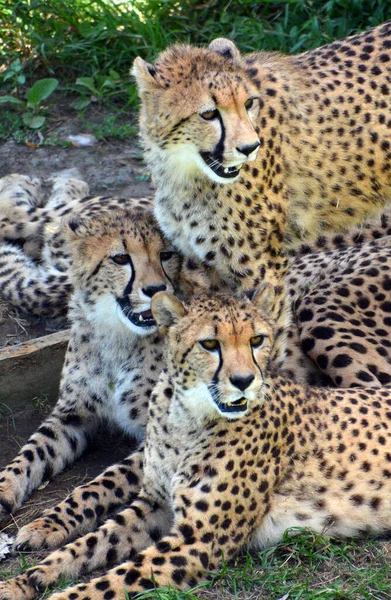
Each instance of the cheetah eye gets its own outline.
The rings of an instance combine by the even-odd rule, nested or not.
[[[167,261],[171,259],[176,253],[172,251],[164,251],[160,252],[160,258],[162,262]]]
[[[218,117],[219,113],[220,112],[216,109],[208,111],[207,111],[200,114],[201,118],[202,118],[205,120],[212,120]]]
[[[211,339],[209,340],[204,340],[199,342],[201,346],[202,347],[207,350],[209,351],[213,351],[218,349],[220,345],[217,339]]]
[[[116,255],[111,257],[111,258],[116,264],[120,265],[124,265],[130,263],[130,256],[127,254],[118,254]]]
[[[263,335],[258,335],[251,338],[250,339],[250,343],[251,347],[256,348],[258,348],[262,346],[264,342],[265,338],[265,336]]]
[[[253,106],[254,104],[254,100],[253,98],[249,98],[245,103],[245,106],[246,110],[250,110]]]

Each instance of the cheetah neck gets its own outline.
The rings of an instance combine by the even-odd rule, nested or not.
[[[246,291],[257,287],[264,279],[275,285],[280,284],[288,265],[283,246],[285,221],[281,207],[276,205],[262,206],[261,198],[256,190],[250,191],[247,175],[250,171],[250,165],[243,165],[243,175],[237,181],[225,185],[215,183],[200,171],[181,169],[174,159],[169,160],[159,148],[154,147],[146,153],[147,160],[152,172],[157,188],[155,200],[155,215],[164,233],[179,249],[186,256],[202,262],[205,266],[215,268],[223,282],[234,290]]]
[[[113,360],[117,362],[120,356],[125,360],[130,354],[134,353],[138,346],[147,344],[148,336],[137,336],[137,334],[125,326],[118,318],[116,314],[116,305],[113,309],[99,304],[94,305],[86,301],[83,293],[79,290],[74,293],[71,301],[72,325],[78,329],[82,329],[89,332],[90,344],[94,343],[100,353],[105,356],[105,360]]]

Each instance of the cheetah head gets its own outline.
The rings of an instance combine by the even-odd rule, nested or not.
[[[173,292],[172,282],[179,272],[179,257],[171,248],[163,237],[151,213],[142,207],[122,209],[113,209],[104,214],[86,214],[87,210],[80,214],[73,214],[65,224],[66,231],[71,243],[73,258],[73,282],[90,320],[100,324],[104,323],[108,330],[130,330],[138,335],[146,335],[156,331],[156,324],[151,311],[151,301],[154,294],[160,291]]]
[[[180,395],[187,407],[195,416],[204,415],[212,418],[219,415],[229,419],[234,419],[243,416],[249,409],[251,403],[259,400],[265,381],[274,333],[274,322],[270,316],[274,302],[274,288],[265,282],[255,293],[251,301],[247,299],[239,300],[225,294],[204,295],[194,298],[189,305],[182,304],[175,296],[165,293],[156,294],[152,301],[152,310],[160,331],[166,336],[167,367],[176,390]]]
[[[203,175],[217,183],[231,183],[237,179],[244,163],[255,159],[260,142],[255,126],[260,109],[259,91],[240,64],[240,54],[234,44],[228,40],[220,38],[213,41],[207,49],[181,45],[172,46],[160,55],[154,65],[148,64],[139,57],[135,60],[133,70],[142,102],[140,118],[140,131],[145,143],[146,153],[158,157],[158,164],[166,164],[166,171],[174,177],[186,179]],[[152,168],[154,161],[150,160]]]

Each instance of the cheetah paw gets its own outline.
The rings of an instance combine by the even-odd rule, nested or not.
[[[26,575],[22,575],[12,579],[4,582],[0,582],[0,600],[33,600],[38,594],[37,590],[29,584]]]
[[[55,584],[58,580],[60,576],[59,572],[51,566],[42,564],[36,567],[32,567],[26,574],[28,578],[28,584],[33,588],[39,591],[39,592],[43,592],[46,588]]]
[[[54,523],[49,524],[47,519],[43,518],[39,518],[26,525],[20,529],[16,537],[14,548],[16,551],[35,550],[44,548],[47,549],[53,549],[63,545],[68,541],[69,536],[64,528]]]

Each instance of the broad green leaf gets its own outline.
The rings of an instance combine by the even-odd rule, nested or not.
[[[103,81],[102,87],[108,87],[113,88],[117,87],[118,83],[118,82],[111,80],[113,79],[107,78]]]
[[[89,98],[81,98],[72,102],[70,106],[76,110],[82,110],[88,106],[91,102],[91,99]]]
[[[94,81],[92,77],[79,77],[76,81],[76,85],[81,85],[85,87],[90,90],[93,94],[98,94],[98,92],[96,88],[95,89]]]
[[[9,95],[3,95],[5,96],[0,96],[0,104],[5,103],[10,103],[20,105],[24,105],[24,102],[22,101],[21,100]]]
[[[57,87],[59,83],[57,79],[51,78],[46,78],[36,82],[28,91],[27,96],[28,103],[33,106],[39,105],[40,103],[51,95]]]
[[[110,78],[115,81],[119,81],[121,78],[120,74],[116,71],[114,69],[110,69],[109,72]]]
[[[46,119],[43,115],[39,116],[40,115],[34,116],[33,114],[29,113],[24,113],[22,116],[23,121],[25,125],[31,128],[36,129],[40,128],[45,123]]]

